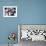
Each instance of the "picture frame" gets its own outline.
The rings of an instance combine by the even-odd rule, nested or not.
[[[3,6],[3,17],[17,17],[17,6]]]
[[[20,24],[18,25],[18,40],[20,42],[21,40],[31,40],[31,41],[46,41],[46,25],[45,24]],[[28,30],[28,33],[27,33],[28,35],[27,35],[29,37],[25,38],[25,35],[23,35],[25,33],[21,31],[27,31]],[[36,32],[35,31],[36,31]],[[23,34],[22,34],[23,33]],[[30,35],[29,34],[30,34]],[[37,37],[36,36],[37,36]],[[22,39],[21,39],[22,38]]]

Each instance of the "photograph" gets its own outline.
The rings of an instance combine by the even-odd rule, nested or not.
[[[45,42],[46,40],[46,25],[38,25],[34,24],[36,25],[32,24],[19,24],[18,27],[18,41],[20,44],[18,45],[23,46],[27,46],[25,45],[32,46],[30,45],[34,42],[38,42],[37,43],[41,41]]]
[[[17,6],[3,6],[3,17],[17,17]]]

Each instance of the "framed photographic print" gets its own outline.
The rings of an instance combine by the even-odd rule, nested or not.
[[[3,6],[3,17],[17,17],[17,6]]]
[[[19,37],[18,41],[20,42],[21,40],[25,40],[28,41],[26,40],[37,41],[46,41],[46,25],[42,25],[34,24],[36,25],[32,24],[21,24],[19,25],[18,26],[18,39]]]

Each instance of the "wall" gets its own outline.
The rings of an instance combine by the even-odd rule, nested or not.
[[[17,25],[20,24],[46,24],[46,0],[0,0],[0,44],[7,44],[8,42],[7,35],[8,37],[9,32],[12,32],[10,31],[15,32],[16,32],[16,35],[18,31],[17,28],[18,30]],[[3,16],[3,12],[2,14],[3,10],[2,10],[4,5],[17,5],[18,7],[18,17],[16,18],[4,18]],[[16,39],[16,44],[18,42]],[[3,3],[3,1],[4,1],[4,2]]]

